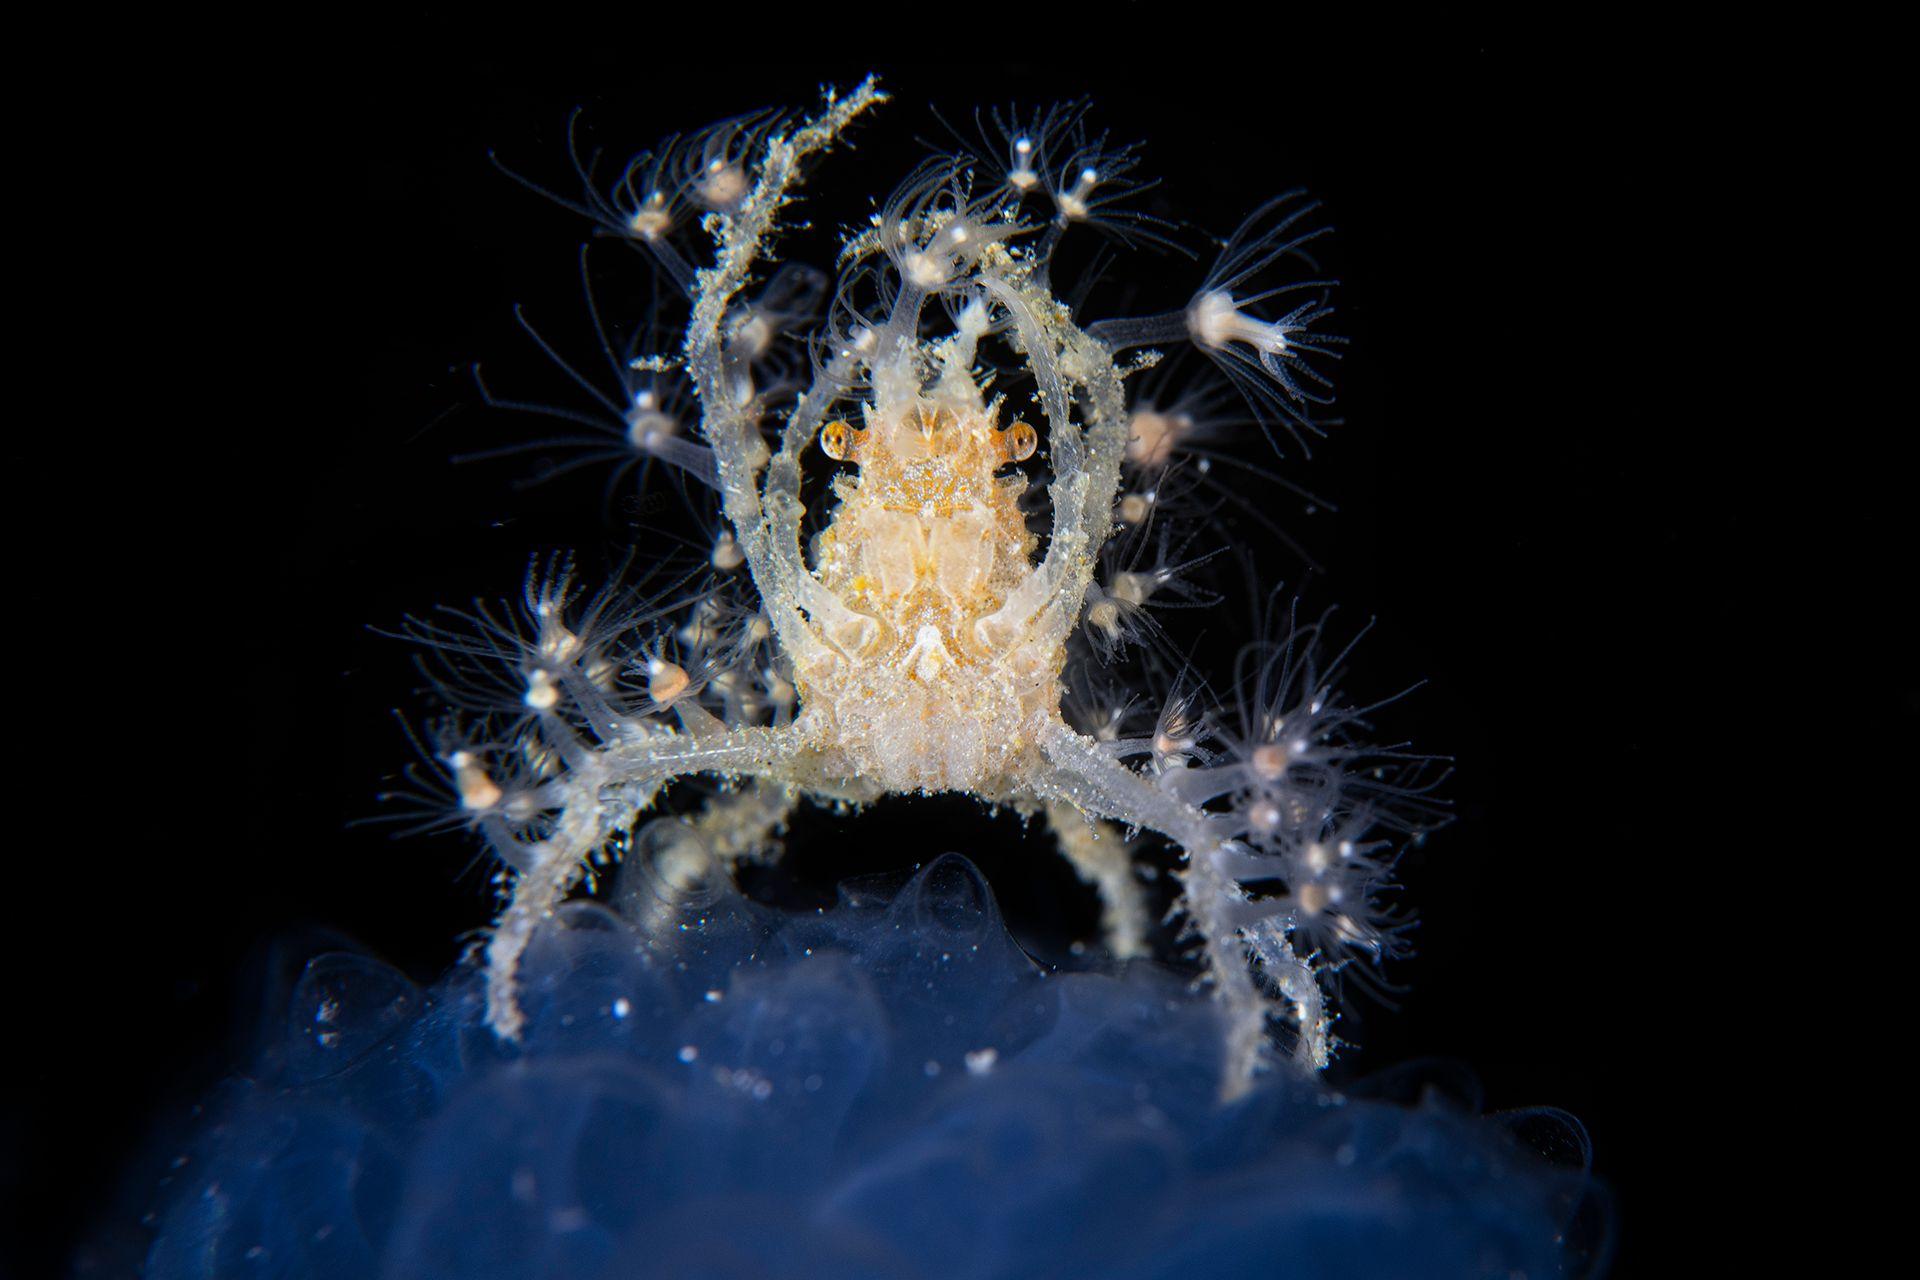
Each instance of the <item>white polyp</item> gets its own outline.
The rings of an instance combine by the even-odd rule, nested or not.
[[[446,760],[454,772],[455,786],[459,793],[462,807],[470,812],[484,812],[492,810],[500,803],[504,793],[489,777],[472,753],[463,750],[452,753]]]
[[[560,691],[551,674],[543,668],[537,668],[528,674],[528,686],[523,698],[524,704],[535,711],[544,712],[551,711],[560,701]]]
[[[932,253],[921,251],[913,251],[905,254],[902,261],[906,278],[921,289],[931,290],[945,285],[950,277],[950,270],[946,262]]]
[[[672,231],[672,217],[662,193],[654,192],[643,205],[630,216],[627,224],[630,231],[636,236],[648,242],[657,242]]]
[[[1318,841],[1309,841],[1303,850],[1302,863],[1310,871],[1317,876],[1325,873],[1332,864],[1325,845]]]
[[[691,682],[688,674],[681,666],[661,658],[653,658],[648,661],[648,695],[654,702],[664,705],[672,702],[687,692]]]
[[[539,609],[542,622],[541,634],[538,647],[538,657],[544,663],[551,665],[562,665],[572,662],[578,655],[581,647],[579,637],[559,622],[553,615],[552,602],[543,602]]]
[[[742,166],[715,159],[709,163],[695,187],[696,198],[709,209],[725,211],[738,204],[748,191],[748,178]]]
[[[1228,291],[1216,290],[1203,293],[1190,304],[1187,315],[1189,333],[1197,344],[1210,350],[1220,350],[1236,340],[1267,355],[1282,356],[1289,352],[1288,334],[1292,328],[1277,322],[1266,322],[1244,315]]]
[[[1268,781],[1277,781],[1284,777],[1293,756],[1286,745],[1278,743],[1267,743],[1255,748],[1251,755],[1251,763],[1254,773]]]
[[[1113,575],[1108,589],[1111,595],[1120,602],[1136,607],[1144,605],[1157,584],[1152,576],[1135,572],[1122,571]]]
[[[634,405],[626,414],[628,440],[635,449],[643,453],[656,453],[662,443],[678,435],[679,425],[673,416],[660,410],[653,392],[645,391],[635,396]]]
[[[1023,193],[1032,189],[1039,181],[1039,176],[1032,166],[1031,159],[1034,148],[1030,139],[1022,137],[1013,141],[1014,164],[1008,175],[1009,184]]]
[[[1087,198],[1098,184],[1099,178],[1098,172],[1090,167],[1081,171],[1074,186],[1059,197],[1058,203],[1061,214],[1069,220],[1085,219],[1089,212]]]
[[[1129,461],[1142,468],[1160,468],[1168,463],[1183,439],[1195,427],[1195,421],[1190,414],[1163,412],[1151,409],[1139,409],[1131,416],[1126,453]]]

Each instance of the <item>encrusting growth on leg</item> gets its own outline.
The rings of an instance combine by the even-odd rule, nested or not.
[[[1106,945],[1113,958],[1124,961],[1145,955],[1148,918],[1145,897],[1136,876],[1130,845],[1117,827],[1088,817],[1067,805],[1052,800],[1046,804],[1046,816],[1061,851],[1083,881],[1097,889],[1101,899],[1103,932]]]
[[[777,835],[788,822],[798,798],[795,790],[758,779],[749,779],[736,790],[711,796],[689,825],[729,874],[741,862],[768,860],[777,852]]]

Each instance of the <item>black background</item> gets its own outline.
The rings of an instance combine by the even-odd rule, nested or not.
[[[1398,1010],[1362,1007],[1346,1072],[1432,1055],[1468,1063],[1495,1109],[1550,1102],[1584,1119],[1621,1212],[1623,1265],[1683,1209],[1675,1188],[1722,1158],[1694,1121],[1715,1109],[1701,1058],[1723,1052],[1710,883],[1733,850],[1709,794],[1734,743],[1723,711],[1750,663],[1733,619],[1755,578],[1753,525],[1727,497],[1741,486],[1737,424],[1710,410],[1700,362],[1682,343],[1701,191],[1725,180],[1717,116],[1693,105],[1673,67],[1451,40],[1420,53],[1106,60],[1030,42],[1028,61],[878,65],[898,99],[820,170],[826,225],[860,216],[940,125],[927,111],[1088,95],[1116,136],[1144,138],[1155,207],[1221,235],[1265,195],[1300,184],[1323,196],[1340,236],[1343,427],[1288,473],[1341,508],[1309,516],[1285,499],[1274,510],[1326,569],[1308,599],[1378,623],[1355,658],[1349,688],[1372,696],[1427,682],[1385,716],[1388,731],[1454,757],[1456,820],[1406,866],[1422,922]],[[479,406],[467,366],[551,391],[557,383],[510,317],[518,301],[565,350],[584,351],[575,252],[586,226],[499,176],[486,150],[566,191],[565,120],[577,104],[616,159],[663,134],[763,104],[809,104],[819,82],[852,83],[867,64],[844,58],[736,67],[590,46],[566,58],[316,52],[273,69],[174,78],[127,186],[150,216],[120,230],[159,264],[106,323],[165,356],[146,402],[107,407],[155,446],[153,469],[125,476],[135,519],[112,524],[128,641],[106,657],[111,711],[143,725],[120,787],[81,818],[91,838],[44,915],[61,949],[28,954],[46,1049],[17,1087],[5,1173],[25,1258],[46,1260],[97,1214],[140,1207],[145,1184],[117,1179],[156,1118],[234,1065],[284,969],[337,933],[430,981],[490,917],[485,873],[459,835],[396,840],[363,819],[412,753],[392,710],[424,711],[405,647],[368,631],[434,604],[514,592],[530,552],[568,546],[601,563],[615,536],[595,476],[516,492],[512,464],[452,467],[449,456],[530,428]],[[1040,841],[957,800],[895,800],[855,822],[804,816],[771,893],[822,892],[840,876],[963,851],[987,869],[1015,930],[1041,950],[1092,928],[1091,900]],[[1269,588],[1302,580],[1302,562],[1241,521],[1208,536],[1250,548]],[[1174,635],[1227,648],[1250,611],[1238,598],[1211,615],[1175,615]],[[1199,267],[1151,257],[1136,267],[1145,292],[1184,298]]]

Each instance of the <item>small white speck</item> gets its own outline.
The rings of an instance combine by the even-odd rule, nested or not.
[[[686,1064],[693,1063],[698,1057],[699,1051],[696,1045],[688,1044],[681,1047],[678,1051],[676,1056],[681,1063]]]
[[[965,1054],[965,1062],[968,1072],[974,1075],[983,1075],[988,1073],[994,1068],[998,1057],[997,1048],[990,1046],[977,1050],[971,1051]]]
[[[718,1002],[722,1000],[724,996],[723,992],[717,989],[711,989],[705,992],[704,997],[705,1001],[711,1003]]]
[[[612,1015],[617,1019],[625,1019],[630,1015],[632,1007],[628,999],[621,997],[612,1002]]]

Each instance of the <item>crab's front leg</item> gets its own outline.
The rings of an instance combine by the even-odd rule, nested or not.
[[[1293,1060],[1306,1070],[1324,1067],[1328,1050],[1328,1022],[1319,985],[1310,967],[1281,939],[1271,940],[1255,953],[1242,933],[1248,895],[1236,879],[1236,866],[1245,856],[1217,819],[1117,760],[1105,746],[1059,723],[1041,745],[1049,767],[1033,784],[1034,795],[1047,804],[1062,804],[1130,826],[1158,831],[1186,851],[1181,906],[1202,942],[1208,973],[1229,1024],[1221,1093],[1227,1100],[1244,1093],[1267,1056],[1266,1022],[1273,1004],[1255,979],[1254,963],[1290,1006],[1299,1034]]]
[[[727,343],[729,310],[754,269],[764,258],[805,160],[831,146],[860,114],[885,99],[871,77],[845,96],[831,95],[819,115],[794,131],[771,137],[759,159],[759,179],[739,205],[711,223],[716,239],[714,265],[696,276],[682,359],[702,402],[702,430],[713,449],[723,512],[730,523],[771,624],[788,653],[799,657],[823,634],[831,644],[859,649],[872,635],[872,625],[825,590],[806,568],[798,533],[802,513],[798,456],[821,421],[822,399],[835,378],[821,378],[793,415],[778,455],[771,455],[763,438],[749,370],[742,367]]]
[[[672,779],[695,774],[766,779],[781,787],[797,782],[807,747],[792,726],[679,731],[637,725],[620,738],[581,758],[566,774],[550,783],[544,799],[557,811],[545,837],[524,847],[513,861],[519,869],[508,906],[498,920],[487,948],[487,1022],[502,1039],[518,1039],[526,1021],[518,1000],[518,966],[533,935],[583,875],[591,859],[618,831],[630,829]]]

